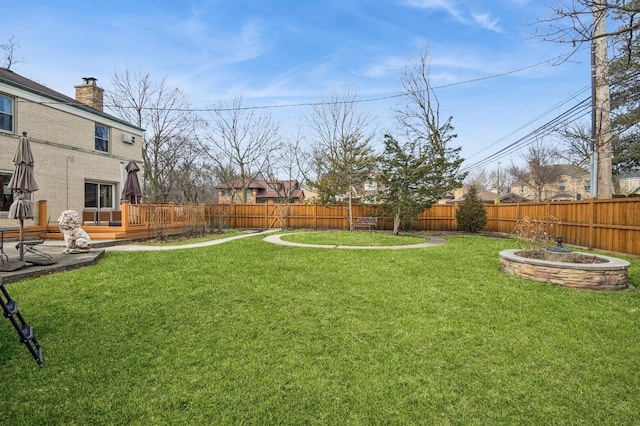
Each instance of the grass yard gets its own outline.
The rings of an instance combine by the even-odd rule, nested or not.
[[[509,425],[532,424],[638,425],[640,410],[640,291],[600,292],[574,290],[507,277],[499,271],[498,251],[515,247],[515,240],[455,235],[443,246],[411,250],[327,250],[279,246],[251,237],[211,247],[163,252],[111,252],[96,266],[7,285],[44,348],[44,369],[38,368],[6,319],[0,327],[0,424],[23,425],[56,424],[367,424]],[[640,259],[630,259],[632,284],[640,285]]]
[[[388,232],[378,232],[372,233],[371,231],[359,232],[330,231],[310,232],[294,232],[290,234],[285,234],[280,238],[284,241],[309,244],[322,245],[326,245],[337,244],[349,246],[377,246],[408,245],[419,244],[427,242],[426,236],[402,235],[395,236]]]

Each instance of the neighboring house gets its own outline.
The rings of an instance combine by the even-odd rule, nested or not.
[[[636,173],[625,173],[620,176],[620,193],[625,195],[634,194],[640,193],[640,176],[638,176],[636,171]]]
[[[362,196],[362,204],[378,204],[382,202],[380,192],[386,190],[386,186],[376,180],[377,174],[371,178],[363,183],[361,192]]]
[[[562,201],[588,199],[591,198],[591,186],[590,175],[588,171],[574,165],[567,164],[552,166],[558,169],[555,173],[559,176],[555,181],[544,186],[542,193],[542,201]],[[535,201],[535,194],[530,186],[519,183],[515,183],[512,187],[512,192],[524,197],[531,201]]]
[[[379,173],[375,172],[366,180],[362,183],[355,185],[351,187],[351,197],[352,203],[359,204],[379,204],[383,203],[381,192],[386,191],[386,186],[378,180]],[[340,203],[346,203],[349,199],[349,193],[336,195],[336,201]]]
[[[75,87],[75,99],[51,89],[4,68],[0,68],[0,179],[3,195],[0,213],[0,227],[16,226],[16,220],[7,218],[12,196],[7,184],[14,170],[13,157],[21,134],[27,131],[35,161],[34,168],[35,179],[39,187],[33,196],[34,205],[38,208],[39,201],[47,200],[47,212],[54,224],[63,210],[70,209],[80,212],[84,210],[119,210],[122,187],[126,174],[124,168],[129,160],[135,160],[141,166],[143,129],[103,112],[103,89],[97,86],[95,78],[85,78],[83,83]]]
[[[484,204],[494,204],[498,203],[501,204],[518,203],[529,202],[530,200],[517,194],[510,192],[504,193],[498,197],[495,187],[493,191],[479,191],[477,194]],[[457,189],[454,193],[455,198],[446,200],[446,204],[458,204],[463,202],[469,188],[466,184],[464,187]]]
[[[246,199],[246,204],[283,203],[304,203],[305,199],[305,192],[296,180],[277,180],[273,179],[268,181],[264,180],[255,180],[250,183],[247,188]],[[225,184],[220,184],[215,187],[218,191],[218,202],[224,204],[241,203],[243,199],[241,195],[242,187],[241,182],[239,181],[231,185]]]

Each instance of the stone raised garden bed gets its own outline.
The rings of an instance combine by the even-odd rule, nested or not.
[[[537,257],[529,255],[518,249],[500,251],[501,269],[504,273],[540,282],[545,282],[575,288],[606,290],[616,290],[628,288],[629,283],[628,274],[629,263],[623,260],[607,256],[579,252],[561,253],[554,253],[543,250]]]

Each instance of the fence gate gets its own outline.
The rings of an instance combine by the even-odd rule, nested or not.
[[[280,204],[268,204],[267,211],[267,215],[268,227],[269,229],[276,228],[284,228],[283,224],[282,215],[282,210]]]

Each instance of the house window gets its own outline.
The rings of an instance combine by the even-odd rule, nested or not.
[[[2,190],[2,196],[0,206],[0,212],[8,212],[11,205],[13,201],[13,195],[12,190],[8,188],[8,184],[12,174],[8,173],[4,173],[0,172],[0,183]]]
[[[9,132],[13,132],[13,115],[14,117],[13,108],[13,98],[0,94],[0,130],[8,131]]]
[[[106,184],[85,182],[85,208],[110,209],[114,208],[114,184]]]
[[[269,183],[269,190],[273,192],[277,191],[277,188],[275,183]]]
[[[566,181],[560,181],[559,186],[559,190],[561,191],[565,191],[566,189]]]
[[[97,124],[95,126],[95,151],[109,152],[109,129],[105,126]]]
[[[521,185],[520,191],[520,195],[524,195],[525,192],[524,185]]]
[[[364,187],[365,191],[376,191],[377,189],[377,182],[375,181],[367,181],[366,183],[365,181]]]
[[[590,191],[591,189],[591,182],[588,180],[584,182],[584,190],[586,191]]]

